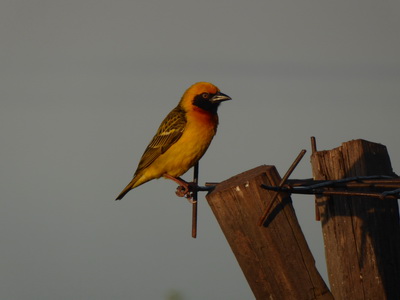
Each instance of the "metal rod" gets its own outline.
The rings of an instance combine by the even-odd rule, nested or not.
[[[192,238],[196,238],[197,236],[197,213],[198,203],[198,189],[194,189],[193,194],[192,213]],[[196,186],[198,184],[199,170],[199,164],[198,161],[194,166],[194,168],[193,181]]]
[[[366,176],[352,177],[336,180],[325,181],[312,185],[310,185],[303,188],[312,189],[326,187],[338,184],[351,182],[354,181],[361,181],[365,179],[373,179],[382,178],[379,174],[378,176]],[[384,177],[384,178],[388,178],[386,177],[388,176]]]
[[[354,188],[366,188],[389,189],[393,189],[400,188],[400,181],[396,182],[389,182],[377,180],[375,181],[350,182],[346,183],[339,183],[332,181],[324,187],[330,187],[335,188],[339,187]],[[317,184],[322,182],[318,180],[319,181],[288,180],[285,186],[292,188],[310,189],[311,184]]]
[[[322,195],[332,195],[351,196],[370,197],[383,199],[388,198],[396,199],[399,198],[393,195],[387,195],[387,196],[380,193],[375,193],[357,192],[338,191],[324,191],[323,190]]]
[[[321,216],[320,215],[319,206],[318,208],[317,198],[314,199],[315,217],[316,221],[320,221]],[[311,138],[311,143],[312,155],[316,154],[317,150],[316,139],[313,135]]]
[[[299,154],[286,173],[282,179],[278,187],[282,187],[285,183],[288,178],[294,170],[300,161],[303,157],[305,155],[306,151],[304,148]],[[269,212],[277,197],[279,193],[280,192],[276,192],[273,196],[269,204],[265,210],[263,214],[258,223],[259,226],[263,226],[268,216]]]
[[[385,197],[389,195],[391,195],[400,194],[400,188],[390,191],[386,191],[382,193],[382,196]]]
[[[274,186],[260,185],[265,189],[277,192],[283,192],[293,194],[305,194],[309,195],[330,196],[334,195],[341,196],[353,196],[368,197],[381,198],[381,199],[388,198],[394,199],[400,198],[393,194],[399,194],[400,190],[395,190],[391,192],[381,193],[362,192],[342,191],[330,191],[322,189],[317,190],[315,189],[303,189],[283,187]]]

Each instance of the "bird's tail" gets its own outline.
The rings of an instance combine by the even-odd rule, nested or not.
[[[122,191],[117,197],[115,200],[120,200],[132,189],[138,186],[143,183],[138,182],[141,177],[142,176],[135,176],[131,181]]]

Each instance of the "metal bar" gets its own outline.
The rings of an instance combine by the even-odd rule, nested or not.
[[[218,183],[206,183],[205,186],[197,186],[196,189],[198,191],[205,191],[210,192],[215,188]]]
[[[304,148],[299,154],[286,173],[282,179],[278,187],[282,187],[285,183],[288,178],[294,170],[300,161],[303,157],[305,155],[306,151]],[[277,191],[273,196],[269,204],[265,210],[263,214],[258,223],[259,226],[263,226],[268,216],[269,212],[277,197],[279,193]]]
[[[320,215],[319,207],[318,206],[317,200],[315,197],[314,201],[315,211],[315,219],[318,221],[320,221],[321,216]],[[316,139],[313,135],[311,138],[311,143],[312,155],[314,155],[317,151]]]
[[[332,182],[340,187],[342,185],[337,183],[347,183],[342,186],[364,186],[373,185],[385,187],[387,186],[392,187],[390,186],[399,187],[400,185],[400,178],[396,177],[392,177],[383,175],[379,175],[375,176],[369,176],[353,177],[350,179],[357,182],[352,182],[346,179],[348,178],[337,180],[314,180],[310,178],[304,179],[287,179],[287,185],[295,187],[304,186],[309,186],[322,183],[328,182]],[[369,178],[376,178],[374,179],[367,179]]]
[[[398,189],[397,189],[390,191],[386,191],[381,194],[385,197],[386,197],[390,195],[400,194],[400,188]]]
[[[309,189],[313,189],[317,188],[326,187],[338,184],[345,183],[353,181],[360,181],[368,179],[372,179],[385,178],[383,179],[392,178],[389,176],[382,176],[378,175],[376,176],[366,176],[352,177],[336,180],[325,181],[313,185],[305,186],[302,188]]]
[[[394,194],[398,194],[400,193],[400,189],[387,193],[375,193],[363,192],[341,191],[331,191],[311,189],[302,189],[286,187],[273,186],[261,185],[262,188],[273,191],[278,192],[283,192],[293,194],[306,194],[310,195],[329,196],[333,195],[346,196],[374,197],[375,198],[389,198],[394,199],[400,198],[400,194],[396,197]]]
[[[196,238],[197,236],[197,221],[198,201],[198,190],[196,187],[193,192],[192,214],[192,238]],[[198,161],[194,166],[194,168],[193,181],[196,186],[198,184],[199,170],[199,164]]]

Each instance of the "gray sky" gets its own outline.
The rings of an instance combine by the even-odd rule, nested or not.
[[[199,234],[196,240],[190,237],[191,205],[174,195],[176,184],[165,180],[152,181],[132,191],[120,203],[113,200],[130,180],[142,153],[164,117],[177,103],[184,90],[196,81],[210,81],[234,99],[220,106],[220,125],[218,134],[200,164],[200,181],[222,181],[236,174],[262,164],[272,164],[283,175],[302,148],[310,149],[310,136],[316,136],[319,149],[331,149],[348,140],[360,138],[387,145],[395,172],[400,170],[398,122],[400,103],[400,3],[396,1],[144,1],[17,1],[2,0],[0,4],[1,159],[0,188],[0,238],[1,242],[0,299],[165,299],[176,290],[186,299],[252,299],[252,294],[228,245],[206,202],[201,200],[199,207]],[[293,197],[296,211],[321,273],[327,279],[320,225],[314,219],[313,197]],[[311,178],[309,159],[305,157],[291,178]]]

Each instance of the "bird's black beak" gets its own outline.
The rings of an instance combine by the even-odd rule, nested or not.
[[[213,104],[214,103],[225,101],[233,99],[227,95],[220,92],[217,93],[217,94],[213,96],[210,100]]]

